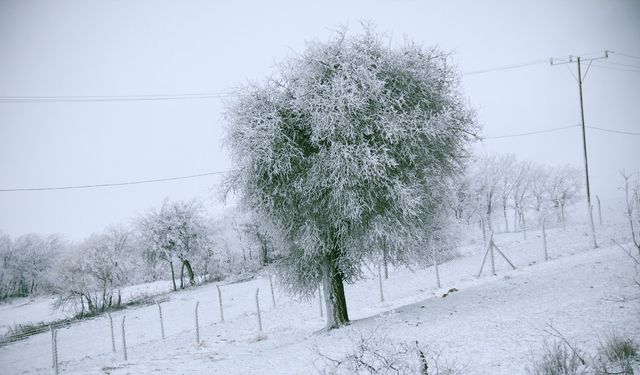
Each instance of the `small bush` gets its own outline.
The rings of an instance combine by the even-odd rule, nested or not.
[[[630,375],[634,375],[632,361],[638,359],[639,349],[638,345],[631,338],[620,335],[616,333],[610,333],[606,338],[604,342],[601,342],[598,352],[598,357],[594,362],[594,374],[601,375],[617,374]]]
[[[607,337],[604,343],[601,343],[599,354],[603,357],[612,362],[631,359],[638,356],[639,349],[638,345],[631,338],[622,336],[615,333],[610,333]]]
[[[324,363],[324,367],[318,371],[322,374],[340,375],[355,374],[384,374],[407,375],[413,374],[428,375],[459,375],[463,374],[462,370],[452,364],[445,363],[438,352],[434,355],[433,351],[420,347],[417,341],[411,344],[403,342],[394,342],[387,337],[377,335],[376,330],[365,336],[358,332],[352,339],[353,346],[347,354],[339,358],[335,359],[321,353],[316,348],[316,353]]]
[[[583,374],[585,370],[583,362],[579,354],[574,350],[568,346],[565,342],[559,341],[551,343],[544,341],[542,357],[534,359],[532,366],[528,373],[532,375],[574,375]]]

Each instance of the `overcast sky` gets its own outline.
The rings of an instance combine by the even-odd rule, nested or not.
[[[640,1],[252,1],[44,1],[0,0],[0,96],[112,96],[224,93],[251,80],[260,80],[273,72],[273,64],[304,49],[305,40],[325,40],[336,26],[347,23],[357,33],[361,19],[373,21],[379,29],[400,43],[404,37],[455,52],[455,60],[461,72],[468,73],[491,68],[541,61],[538,65],[462,76],[464,93],[475,108],[485,136],[490,137],[545,130],[579,123],[578,86],[574,78],[575,65],[549,66],[547,58],[573,55],[596,56],[605,49],[640,57]],[[222,148],[224,98],[206,98],[186,100],[83,102],[0,102],[0,189],[95,184],[161,178],[227,170],[230,166],[228,152]],[[130,186],[76,190],[25,192],[0,192],[0,231],[15,236],[29,232],[50,233],[59,232],[76,241],[109,225],[127,221],[151,207],[159,205],[164,197],[175,199],[201,198],[214,213],[223,208],[210,197],[210,189],[221,177],[211,176],[194,179]],[[584,87],[586,125],[640,133],[640,59],[616,54],[591,66]],[[587,129],[593,192],[610,204],[620,200],[618,170],[640,171],[640,137]],[[581,134],[578,127],[523,137],[488,139],[475,147],[479,150],[516,153],[519,158],[555,165],[570,164],[583,167]]]

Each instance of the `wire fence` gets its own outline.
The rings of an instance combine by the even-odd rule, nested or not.
[[[44,326],[36,332],[16,335],[6,347],[28,356],[28,366],[56,374],[63,372],[77,372],[83,360],[89,358],[95,363],[106,365],[129,363],[151,355],[155,352],[177,351],[219,341],[229,340],[241,336],[258,338],[275,331],[277,323],[285,327],[297,318],[295,311],[289,316],[294,303],[307,306],[303,314],[313,316],[318,325],[324,322],[322,287],[317,289],[314,297],[304,303],[278,294],[270,277],[263,277],[249,282],[238,283],[186,289],[184,293],[175,293],[170,300],[113,312],[85,320],[53,326]],[[523,240],[520,233],[509,233],[496,238],[492,237],[487,250],[478,234],[472,253],[462,254],[458,262],[436,263],[426,269],[425,278],[416,283],[415,277],[401,279],[397,277],[383,278],[383,269],[376,264],[366,287],[369,292],[358,295],[363,301],[349,300],[364,307],[364,314],[372,314],[391,307],[409,296],[416,298],[415,293],[418,288],[430,284],[429,290],[451,291],[453,286],[460,287],[461,282],[479,277],[491,277],[508,272],[512,269],[505,264],[495,264],[490,273],[477,274],[481,259],[494,245],[520,268],[583,250],[588,250],[588,243],[575,243],[575,227],[565,232],[557,228],[531,228],[529,240]],[[9,358],[5,365],[20,367],[25,362],[25,358]],[[618,232],[602,229],[601,236],[614,236]],[[527,251],[521,251],[524,243]],[[287,319],[281,318],[286,311]],[[379,288],[379,293],[370,293]],[[28,339],[21,343],[15,340]]]

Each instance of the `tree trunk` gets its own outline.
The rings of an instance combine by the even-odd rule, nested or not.
[[[266,241],[262,239],[260,239],[261,248],[259,249],[261,250],[260,255],[260,261],[261,265],[266,266],[268,262],[268,249]]]
[[[518,228],[518,214],[519,206],[514,197],[514,215],[513,228],[514,232],[517,232]]]
[[[84,316],[85,311],[85,307],[83,297],[84,297],[83,293],[80,293],[81,310],[80,316]]]
[[[184,261],[182,261],[180,275],[180,289],[184,289],[184,272],[185,266]]]
[[[95,309],[94,305],[91,300],[89,296],[85,295],[85,296],[87,303],[87,308],[91,314],[92,313],[93,313]]]
[[[388,279],[388,252],[386,240],[383,240],[383,262],[384,278],[385,280]]]
[[[193,286],[194,284],[195,286],[195,278],[194,273],[192,267],[190,263],[187,259],[184,259],[183,262],[183,268],[187,267],[186,268],[189,279],[189,284]]]
[[[521,210],[521,213],[522,225],[524,240],[526,240],[526,228],[525,215],[524,211]]]
[[[177,288],[175,280],[175,274],[174,270],[173,263],[174,262],[170,261],[169,262],[171,273],[173,288],[174,291],[177,291]]]
[[[326,329],[331,330],[349,324],[349,320],[343,283],[343,276],[337,265],[338,261],[338,249],[334,249],[326,258],[323,268],[323,285],[327,315],[327,320]]]
[[[505,232],[509,233],[509,228],[507,216],[507,203],[506,199],[504,200],[503,201],[503,213],[505,224]]]
[[[561,210],[561,216],[562,226],[562,230],[565,231],[565,221],[564,208],[564,204],[563,204],[560,206]]]

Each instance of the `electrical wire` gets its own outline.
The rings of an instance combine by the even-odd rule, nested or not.
[[[132,181],[111,183],[80,185],[49,187],[12,188],[0,189],[0,192],[13,192],[36,191],[64,190],[109,187],[113,187],[129,185],[134,185],[169,181],[189,179],[222,174],[229,172],[227,171],[213,171],[215,172],[210,172],[191,175],[174,177],[153,179]]]
[[[598,62],[603,64],[610,65],[625,67],[628,67],[638,69],[640,69],[640,65],[628,64],[614,62],[606,60],[602,60]]]
[[[59,96],[0,96],[0,103],[44,103],[99,102],[119,102],[142,101],[157,101],[180,100],[215,99],[233,97],[234,92],[212,92],[188,94],[162,94],[140,95],[79,95],[67,96],[63,95]],[[472,75],[514,69],[546,63],[548,60],[535,60],[535,61],[480,70],[463,73],[463,75]]]
[[[56,103],[63,102],[111,102],[134,101],[156,101],[179,100],[208,99],[214,98],[214,99],[230,97],[234,94],[231,92],[212,92],[210,93],[180,94],[170,95],[138,95],[116,96],[103,95],[71,96],[0,96],[0,103],[37,103],[52,102]]]
[[[573,124],[575,125],[571,125],[560,127],[548,129],[537,131],[522,133],[511,134],[507,135],[493,136],[482,137],[482,139],[498,139],[518,137],[540,134],[554,132],[566,129],[578,127],[581,125],[577,124]]]
[[[629,72],[640,73],[640,69],[628,69],[619,67],[602,65],[598,63],[594,63],[593,66],[600,68],[612,70]]]
[[[600,127],[588,126],[584,126],[587,128],[601,131],[613,133],[629,135],[633,135],[640,136],[640,132],[634,132],[618,130],[601,128]]]
[[[536,60],[534,61],[517,64],[503,66],[492,68],[483,69],[469,72],[463,73],[463,75],[471,75],[480,74],[499,71],[515,69],[523,67],[533,66],[534,65],[545,64],[549,62],[549,60]]]
[[[638,56],[627,54],[619,52],[613,51],[609,51],[607,52],[622,56],[626,57],[640,60],[640,57]]]
[[[230,171],[216,171],[191,175],[174,177],[153,179],[111,183],[61,186],[49,187],[14,188],[4,189],[0,189],[0,192],[14,192],[37,191],[65,190],[110,187],[144,184],[196,178],[207,176],[223,174]],[[490,139],[500,139],[527,136],[554,132],[571,128],[580,127],[579,124],[565,126],[530,132],[505,135],[481,137],[481,140]],[[602,128],[593,126],[586,126],[586,128],[607,132],[620,134],[640,136],[640,132],[633,132]]]

